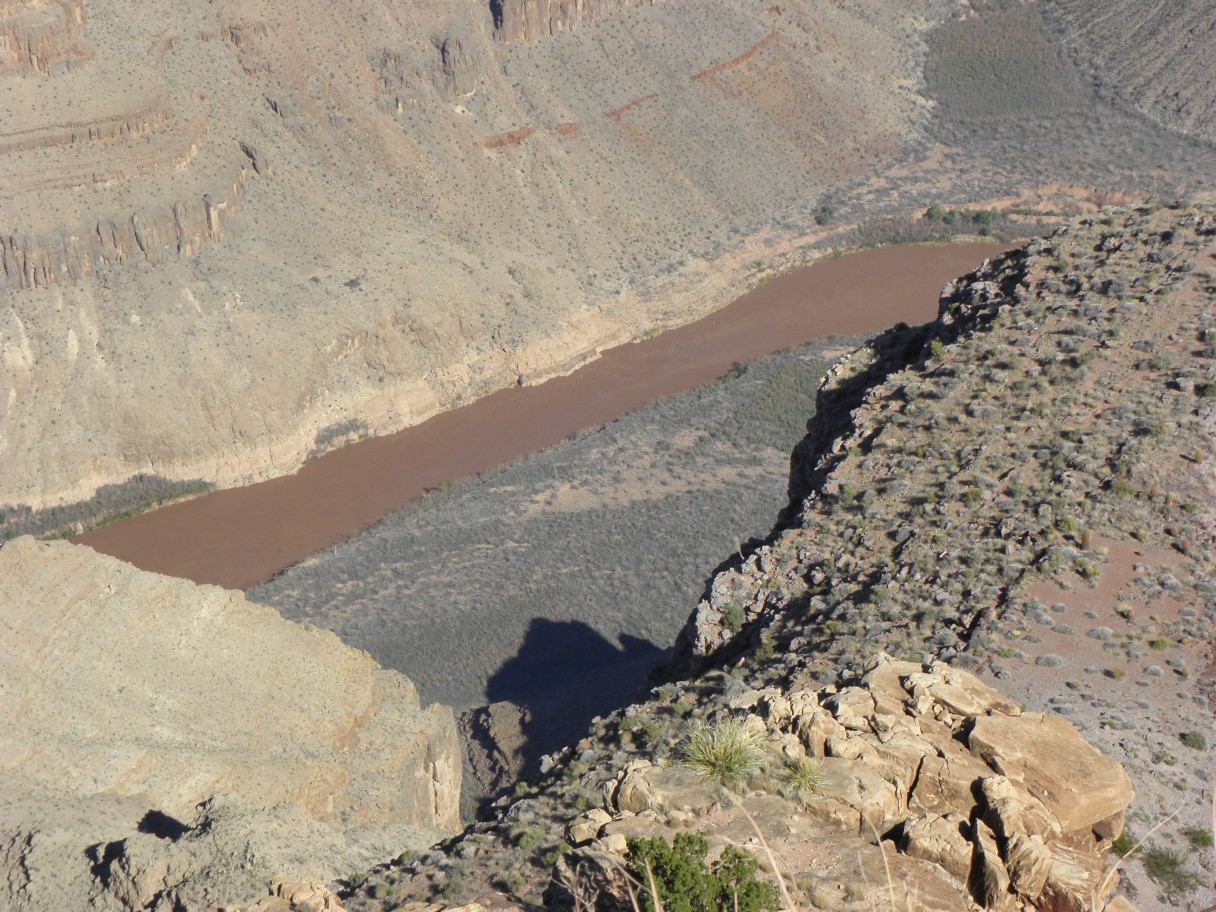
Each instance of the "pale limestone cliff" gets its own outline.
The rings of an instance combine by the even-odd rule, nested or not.
[[[438,704],[421,709],[413,683],[395,672],[381,670],[367,654],[350,649],[328,632],[289,623],[271,608],[250,603],[239,593],[146,573],[80,546],[18,538],[0,550],[0,600],[4,647],[0,653],[1,704],[7,724],[0,737],[0,772],[74,795],[137,794],[169,815],[185,815],[210,794],[222,792],[273,803],[292,800],[320,821],[348,824],[398,823],[449,831],[456,828],[460,771],[452,713]]]
[[[0,549],[0,755],[0,902],[28,909],[82,908],[88,894],[105,908],[203,908],[213,902],[255,898],[275,876],[334,876],[410,848],[421,848],[457,829],[461,766],[454,720],[446,706],[421,707],[413,684],[327,632],[286,622],[273,609],[247,602],[241,594],[146,573],[80,546],[18,538]]]
[[[3,633],[0,651],[0,707],[7,724],[0,738],[0,770],[76,796],[103,794],[140,795],[165,813],[188,815],[196,804],[217,791],[267,802],[296,802],[317,820],[346,824],[406,824],[440,830],[456,829],[460,771],[452,713],[441,706],[420,707],[414,685],[402,675],[380,669],[367,654],[345,647],[334,634],[284,621],[274,609],[246,602],[242,594],[145,573],[83,547],[21,538],[0,548],[0,615]]]

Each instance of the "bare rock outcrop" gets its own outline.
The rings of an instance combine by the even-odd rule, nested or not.
[[[862,884],[870,880],[867,865],[881,861],[892,874],[874,879],[870,888],[850,890],[847,899],[864,907],[866,890],[886,902],[892,889],[897,907],[1053,911],[1101,909],[1118,882],[1104,854],[1123,827],[1121,813],[1134,797],[1124,769],[1091,746],[1063,718],[1025,712],[971,674],[939,663],[923,665],[879,655],[852,684],[815,689],[798,686],[739,691],[717,706],[715,724],[753,731],[764,758],[750,780],[735,783],[730,800],[698,765],[635,759],[600,784],[601,805],[584,812],[566,826],[565,836],[573,851],[558,867],[550,899],[558,905],[597,886],[610,893],[611,884],[587,881],[587,871],[613,869],[595,860],[623,854],[630,836],[660,836],[669,840],[679,831],[693,826],[715,845],[751,845],[762,858],[757,838],[773,851],[788,882],[816,883],[816,906],[830,896],[824,884],[843,879]],[[976,733],[996,725],[1021,749],[1004,764],[993,754],[991,736]],[[634,706],[640,718],[661,718],[661,709]]]
[[[531,41],[575,28],[580,22],[591,22],[604,17],[619,8],[652,4],[663,0],[489,0],[494,17],[496,37],[503,41]]]
[[[77,232],[63,231],[42,235],[14,234],[0,237],[0,279],[17,289],[45,288],[65,284],[132,261],[154,264],[196,254],[205,245],[221,239],[224,225],[232,216],[244,187],[244,173],[238,172],[231,185],[214,194],[206,193],[194,200],[181,199],[159,208],[140,211],[123,217],[104,219]],[[141,130],[123,124],[121,129],[124,134],[135,135]]]
[[[0,6],[0,74],[7,70],[27,70],[45,74],[58,65],[87,55],[87,50],[79,39],[86,20],[85,0],[53,0],[47,3],[36,0],[5,0]]]
[[[459,827],[460,758],[453,717],[446,707],[420,707],[413,683],[323,631],[286,622],[272,609],[246,602],[241,594],[144,573],[79,546],[20,538],[0,548],[0,681],[0,714],[8,721],[0,739],[0,802],[5,808],[0,844],[12,902],[27,908],[55,908],[56,888],[46,882],[50,871],[79,896],[79,884],[128,908],[152,908],[152,898],[192,897],[183,907],[194,908],[203,890],[210,901],[257,898],[271,876],[328,876],[429,843]],[[214,877],[243,858],[254,859],[239,881]]]

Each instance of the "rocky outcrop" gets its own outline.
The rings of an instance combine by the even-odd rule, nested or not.
[[[494,20],[496,38],[502,41],[531,41],[550,36],[559,32],[573,29],[582,22],[594,22],[621,8],[649,5],[663,0],[488,0]]]
[[[35,0],[5,0],[0,6],[0,74],[7,70],[30,70],[45,74],[66,61],[87,56],[88,52],[80,38],[86,19],[85,0],[52,0],[46,3]]]
[[[1133,542],[1184,537],[1187,552],[1213,541],[1201,510],[1178,510],[1169,523],[1145,510],[1136,538],[1129,535],[1126,500],[1110,472],[1134,473],[1150,491],[1166,482],[1158,454],[1143,443],[1168,425],[1187,457],[1171,461],[1176,478],[1190,490],[1206,485],[1211,415],[1210,294],[1198,264],[1216,251],[1211,201],[1112,211],[1085,219],[991,261],[943,288],[937,322],[923,327],[896,327],[848,355],[829,371],[817,395],[817,417],[792,459],[793,504],[771,541],[715,577],[681,637],[673,674],[753,645],[749,638],[788,629],[793,648],[859,656],[881,635],[920,650],[925,635],[952,660],[981,621],[996,618],[1015,601],[1013,593],[1045,571],[1064,589],[1092,561],[1103,559],[1064,503],[1085,503],[1086,524]],[[1040,427],[1057,425],[1068,435],[1055,448],[1027,448]],[[1195,611],[1206,603],[1206,577],[1196,570],[1187,586]],[[1091,375],[1119,381],[1122,398],[1117,407]],[[1156,369],[1177,373],[1167,385],[1143,375]],[[1066,383],[1072,395],[1047,404]],[[984,431],[994,425],[1006,428],[999,438]],[[1121,327],[1140,321],[1134,336]]]
[[[854,684],[815,690],[772,687],[738,694],[728,702],[735,719],[763,737],[774,780],[780,781],[780,769],[813,771],[776,794],[744,787],[736,808],[713,814],[723,795],[716,784],[707,784],[694,765],[632,763],[601,787],[605,805],[585,812],[567,827],[568,842],[581,850],[623,854],[627,835],[671,836],[700,816],[714,819],[704,833],[726,845],[735,841],[727,834],[750,814],[778,858],[796,857],[799,841],[832,842],[842,857],[850,840],[878,843],[930,866],[896,863],[897,869],[917,872],[899,888],[910,895],[964,893],[985,909],[1087,910],[1101,907],[1119,880],[1108,872],[1105,851],[1122,830],[1123,813],[1133,796],[1130,780],[1119,764],[1100,753],[1061,717],[1025,712],[969,673],[937,663],[926,666],[878,656]],[[577,859],[562,869],[570,886]],[[784,876],[797,880],[803,872],[785,870]],[[953,908],[967,908],[960,894]]]
[[[211,901],[257,897],[271,876],[334,876],[353,862],[392,856],[404,845],[423,846],[459,826],[460,759],[453,717],[444,706],[420,707],[413,684],[325,632],[291,624],[269,608],[246,602],[243,595],[141,572],[83,547],[20,538],[0,548],[1,712],[7,725],[0,737],[0,817],[10,899],[21,908],[54,908],[55,889],[44,880],[58,859],[67,870],[84,863],[91,845],[92,864],[73,874],[125,908],[175,907],[169,898],[204,891]],[[211,872],[238,869],[245,856],[256,859],[238,881],[211,883]],[[64,819],[51,809],[64,806],[83,809]],[[31,792],[45,797],[31,804],[21,797]]]
[[[677,658],[644,699],[592,724],[590,734],[551,761],[549,779],[521,800],[500,802],[500,817],[465,834],[453,854],[480,857],[478,873],[497,883],[511,870],[517,896],[548,882],[550,904],[584,908],[598,895],[627,903],[619,873],[629,839],[693,830],[711,840],[750,847],[823,908],[871,908],[895,900],[895,907],[1126,911],[1130,901],[1110,895],[1119,872],[1132,897],[1191,891],[1187,903],[1210,905],[1211,887],[1190,866],[1207,860],[1177,851],[1178,877],[1109,854],[1131,808],[1139,819],[1157,822],[1176,812],[1179,789],[1198,796],[1209,778],[1201,735],[1210,720],[1209,666],[1216,629],[1212,482],[1216,351],[1209,263],[1216,246],[1216,218],[1208,201],[1101,211],[996,259],[945,288],[936,323],[887,331],[838,363],[821,385],[818,413],[793,463],[793,503],[767,541],[729,560],[689,622]],[[430,860],[380,871],[376,884],[431,897],[448,885],[442,866]],[[1170,828],[1205,833],[1211,822],[1203,802],[1186,802]],[[546,850],[525,858],[519,844]]]
[[[469,98],[476,92],[479,78],[479,64],[474,56],[475,44],[468,35],[450,34],[434,41],[440,60],[437,81],[448,99]]]
[[[460,717],[459,728],[468,761],[475,778],[487,795],[497,795],[520,779],[527,764],[525,753],[527,742],[524,730],[530,720],[528,710],[511,702],[501,701],[469,710]]]
[[[0,237],[0,280],[13,289],[47,288],[72,282],[105,270],[136,261],[156,265],[167,260],[192,256],[205,246],[223,238],[223,226],[232,218],[244,187],[245,174],[240,172],[232,184],[217,194],[207,193],[198,199],[176,201],[166,207],[133,213],[126,217],[107,219],[73,232],[63,231],[50,235],[30,235],[12,234]]]

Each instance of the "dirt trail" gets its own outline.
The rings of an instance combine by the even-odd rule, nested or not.
[[[464,478],[546,448],[582,429],[610,422],[634,408],[720,377],[732,364],[821,337],[875,332],[900,321],[919,323],[935,318],[941,285],[1010,246],[995,244],[881,247],[821,262],[775,279],[703,319],[650,339],[613,348],[572,374],[535,386],[503,390],[390,436],[365,440],[326,454],[291,475],[175,504],[84,534],[75,540],[145,569],[230,588],[247,589],[296,562],[350,536],[444,482]]]

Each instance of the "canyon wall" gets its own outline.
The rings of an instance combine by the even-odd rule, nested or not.
[[[330,429],[358,420],[373,434],[390,432],[495,389],[567,372],[604,348],[704,315],[745,288],[747,264],[774,259],[829,230],[819,223],[913,210],[951,194],[988,200],[1020,191],[1010,166],[939,143],[923,76],[929,30],[959,12],[949,0],[751,3],[740,0],[528,0],[334,5],[296,0],[289,17],[267,0],[6,2],[0,9],[0,168],[0,506],[42,507],[81,499],[139,473],[233,485],[295,470]],[[1120,188],[1147,175],[1173,189],[1173,155],[1200,175],[1216,173],[1194,149],[1131,154],[1121,145],[1091,169]],[[1173,48],[1193,18],[1152,20]],[[1016,160],[1040,164],[1043,156],[1020,150]],[[1040,167],[1027,180],[1060,180]]]
[[[7,2],[0,20],[30,48],[38,14],[76,51],[37,51],[38,67],[10,56],[0,103],[0,412],[0,506],[63,504],[140,472],[232,484],[292,471],[313,451],[318,433],[357,417],[372,434],[391,431],[490,390],[567,371],[600,349],[696,316],[734,296],[743,262],[806,231],[824,193],[872,174],[919,134],[926,110],[914,92],[922,33],[950,4],[870,0],[845,10],[803,0],[766,9],[739,2],[507,4],[441,2],[400,6],[359,1],[348,9],[302,0],[288,18],[264,0],[229,0],[203,7],[180,0],[90,0],[84,5]]]

